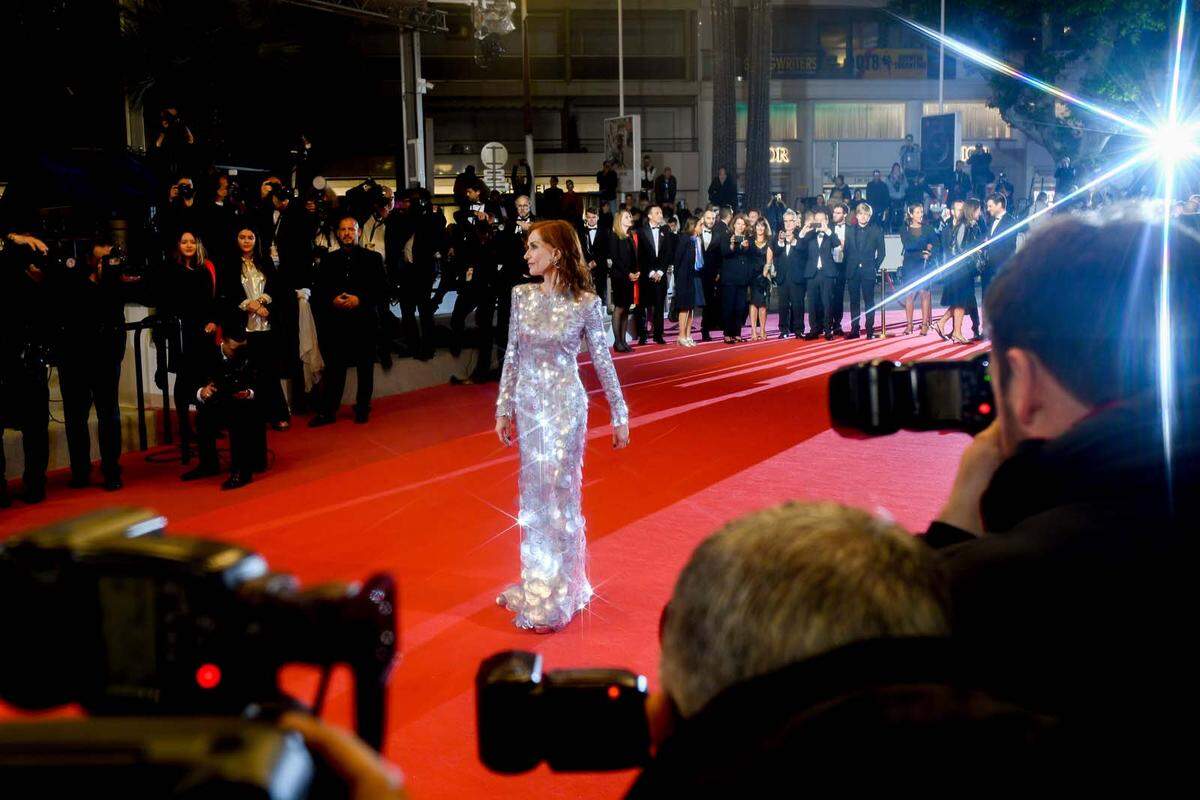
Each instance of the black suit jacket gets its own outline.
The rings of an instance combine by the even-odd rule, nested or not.
[[[774,263],[777,274],[777,282],[801,283],[805,280],[806,252],[807,248],[793,232],[789,254],[786,240],[783,245],[778,244],[778,237],[775,238],[776,243],[773,247],[774,251]]]
[[[312,306],[323,352],[327,346],[341,353],[374,352],[378,322],[377,307],[385,295],[385,276],[382,256],[355,245],[350,248],[338,248],[324,257],[312,290]],[[333,300],[342,293],[355,295],[361,303],[354,309],[335,308]]]
[[[1000,236],[1015,224],[1013,216],[1006,212],[997,225],[994,219],[986,221],[984,229],[990,244],[985,248],[987,267],[992,273],[998,273],[1015,253],[1016,247],[1016,235]],[[995,225],[995,229],[993,233],[993,225]]]
[[[709,245],[704,250],[704,274],[707,279],[711,280],[721,273],[726,246],[728,242],[729,234],[727,227],[721,222],[717,221],[712,228]]]
[[[840,269],[841,265],[835,264],[832,252],[833,248],[841,245],[840,240],[832,232],[819,239],[817,230],[812,230],[803,237],[802,243],[806,251],[806,263],[804,273],[805,277],[811,279],[819,275],[836,277],[842,274]],[[819,263],[823,265],[823,269],[818,269]]]
[[[637,229],[638,239],[638,261],[643,282],[649,281],[649,272],[660,271],[664,273],[664,281],[666,274],[670,273],[674,260],[674,236],[665,225],[659,228],[659,251],[655,252],[652,233],[648,226]]]
[[[595,232],[595,244],[589,242],[588,232],[585,225],[581,223],[576,226],[576,231],[580,241],[585,265],[589,262],[596,261],[596,270],[606,269],[608,232],[598,225]]]
[[[670,176],[660,175],[655,179],[654,186],[654,194],[658,203],[669,203],[673,205],[675,202],[677,191],[677,180],[674,175]]]
[[[878,225],[869,224],[864,227],[855,224],[847,227],[846,234],[844,267],[847,278],[862,270],[866,272],[865,277],[873,277],[885,259],[885,243],[882,229]]]

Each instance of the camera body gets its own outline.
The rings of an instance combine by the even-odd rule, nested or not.
[[[377,748],[382,744],[385,722],[384,685],[394,662],[397,646],[395,582],[386,574],[373,575],[364,585],[332,583],[301,590],[292,576],[271,572],[262,556],[219,541],[163,535],[166,519],[144,509],[107,509],[12,537],[0,545],[0,601],[23,612],[2,617],[3,634],[21,656],[0,659],[0,697],[23,709],[42,709],[74,702],[97,715],[243,715],[250,709],[288,706],[291,701],[277,688],[276,673],[285,663],[348,664],[354,672],[356,719],[360,736]]]
[[[969,360],[916,362],[903,363],[884,360],[876,360],[841,368],[831,375],[829,383],[830,410],[834,428],[841,433],[884,435],[903,429],[919,431],[938,430],[978,433],[995,419],[995,402],[989,371],[991,353],[983,353]]]
[[[598,771],[626,769],[647,764],[650,754],[649,726],[646,716],[647,683],[645,677],[622,669],[584,669],[543,672],[541,655],[529,652],[505,650],[482,661],[476,676],[477,735],[480,760],[492,771],[513,774],[529,771],[545,760],[554,771]]]

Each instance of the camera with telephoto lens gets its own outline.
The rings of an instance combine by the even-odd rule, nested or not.
[[[975,434],[986,428],[995,419],[995,403],[989,371],[991,353],[983,353],[969,360],[910,362],[906,363],[884,360],[875,360],[839,369],[831,375],[829,383],[829,401],[833,427],[843,434],[887,435],[903,429],[918,431],[961,431]]]
[[[164,535],[166,519],[146,509],[117,508],[104,510],[11,537],[0,544],[0,601],[8,611],[0,620],[0,634],[11,649],[0,662],[0,698],[21,709],[40,710],[75,702],[96,716],[256,716],[296,705],[277,687],[277,673],[284,664],[299,663],[321,666],[328,672],[336,664],[346,664],[353,672],[356,725],[360,738],[379,750],[386,728],[385,688],[398,648],[396,584],[390,574],[374,574],[362,584],[329,583],[301,589],[293,576],[271,572],[260,555],[221,541]]]
[[[292,200],[295,196],[294,190],[290,187],[280,182],[272,181],[268,183],[267,199],[278,199],[282,201]]]
[[[644,766],[650,758],[650,737],[646,711],[647,685],[645,677],[623,669],[578,669],[543,672],[541,655],[522,651],[504,651],[482,661],[476,676],[477,743],[481,762],[495,772],[514,774],[531,770],[544,761],[555,771],[604,771]]]

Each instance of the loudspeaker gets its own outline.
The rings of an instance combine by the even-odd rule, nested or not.
[[[921,165],[929,184],[948,184],[953,176],[956,155],[960,150],[960,132],[957,113],[949,113],[922,117],[921,126],[922,136]]]

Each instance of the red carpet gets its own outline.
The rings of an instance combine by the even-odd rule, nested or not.
[[[871,358],[961,357],[976,351],[928,336],[866,341],[776,341],[727,346],[718,341],[690,349],[649,346],[616,359],[632,418],[632,446],[618,453],[610,448],[607,407],[589,366],[583,376],[595,400],[583,492],[597,602],[560,635],[540,636],[511,628],[509,614],[493,605],[495,595],[517,572],[516,486],[517,452],[501,447],[492,432],[495,385],[432,388],[378,401],[370,425],[356,426],[344,417],[336,426],[271,435],[274,467],[250,486],[233,493],[219,492],[217,479],[181,485],[178,465],[145,464],[138,454],[126,456],[126,489],[116,496],[66,489],[66,474],[53,477],[47,502],[0,511],[0,535],[114,503],[149,506],[168,515],[173,532],[214,535],[260,551],[276,570],[293,572],[306,582],[359,578],[376,569],[393,570],[401,584],[403,658],[392,680],[389,756],[405,769],[413,798],[608,798],[620,796],[633,774],[554,775],[543,769],[523,777],[501,777],[485,772],[475,756],[473,678],[480,659],[504,648],[544,652],[547,667],[622,666],[645,672],[656,686],[658,617],[680,568],[696,543],[727,519],[790,498],[828,498],[884,511],[912,530],[924,527],[949,489],[965,435],[904,434],[877,440],[844,440],[829,430],[825,390],[828,372],[844,364]],[[332,719],[348,720],[349,684],[342,675],[329,692]],[[302,698],[312,696],[316,677],[298,669],[284,683]]]

